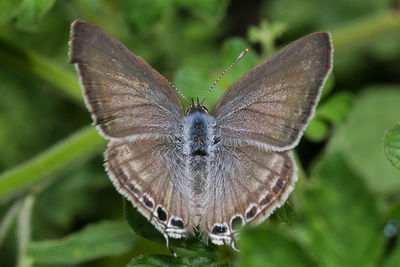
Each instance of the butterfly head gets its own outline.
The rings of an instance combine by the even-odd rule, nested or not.
[[[186,115],[192,114],[196,112],[200,112],[203,113],[208,114],[208,111],[206,107],[202,105],[199,101],[199,100],[198,96],[196,102],[194,102],[193,98],[192,101],[190,108],[187,111]]]

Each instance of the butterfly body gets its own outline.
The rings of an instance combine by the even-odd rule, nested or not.
[[[110,179],[117,190],[131,202],[165,237],[181,238],[190,235],[196,229],[213,243],[234,245],[238,227],[250,223],[257,224],[262,222],[277,208],[283,205],[291,192],[297,179],[297,169],[290,149],[296,146],[313,114],[323,86],[332,68],[332,45],[329,33],[324,32],[311,34],[292,43],[261,63],[235,82],[218,101],[211,116],[200,103],[193,104],[185,115],[181,101],[168,81],[141,58],[128,50],[123,44],[94,25],[78,20],[72,24],[70,61],[76,64],[79,75],[85,101],[100,134],[110,140],[105,155],[105,166]]]

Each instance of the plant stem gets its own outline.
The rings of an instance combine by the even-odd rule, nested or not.
[[[30,50],[21,48],[16,44],[11,43],[0,36],[0,53],[1,63],[8,66],[13,66],[20,70],[23,73],[36,76],[41,79],[53,85],[65,95],[74,101],[83,104],[81,90],[75,74],[62,68],[57,64],[46,58],[37,54]]]
[[[33,184],[43,180],[54,174],[61,169],[88,158],[100,151],[104,148],[105,140],[99,136],[95,128],[96,127],[88,126],[45,151],[29,161],[7,172],[0,175],[0,199],[17,193],[27,189]]]
[[[336,52],[339,52],[372,43],[385,35],[398,33],[400,30],[400,11],[388,11],[386,12],[356,20],[348,25],[332,30],[332,37],[334,44],[334,48]]]
[[[22,206],[18,218],[18,227],[17,231],[18,247],[18,255],[16,267],[28,267],[32,266],[32,261],[26,255],[27,248],[30,241],[31,223],[31,214],[34,200],[34,196],[31,194],[26,196],[23,200]]]
[[[8,210],[4,217],[3,218],[0,224],[0,247],[8,232],[8,231],[20,209],[21,205],[21,200],[19,199],[17,199]]]

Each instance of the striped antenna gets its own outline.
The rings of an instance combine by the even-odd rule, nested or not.
[[[221,78],[225,75],[225,73],[231,69],[248,51],[248,48],[247,48],[240,53],[240,54],[235,60],[228,68],[224,70],[214,83],[212,85],[208,91],[207,92],[202,101],[200,105],[204,105],[203,104],[205,100]]]
[[[190,107],[191,104],[188,100],[183,94],[180,90],[179,90],[168,80],[169,83],[181,97],[189,104]]]

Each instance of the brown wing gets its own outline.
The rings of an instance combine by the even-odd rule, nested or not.
[[[210,166],[209,182],[205,191],[209,193],[205,197],[207,210],[204,213],[205,215],[201,225],[201,230],[206,233],[213,243],[218,244],[226,243],[232,245],[234,241],[234,237],[238,227],[248,223],[260,223],[267,219],[274,210],[284,204],[292,190],[297,179],[297,170],[292,156],[290,152],[267,152],[252,146],[245,145],[243,146],[223,146],[217,150],[216,155],[217,160],[212,162]]]
[[[122,140],[112,141],[109,144],[105,155],[106,161],[105,165],[110,178],[117,190],[131,202],[149,221],[153,223],[158,230],[171,237],[178,238],[184,237],[191,231],[193,227],[190,222],[190,210],[188,202],[183,192],[185,187],[182,187],[184,167],[182,159],[174,146],[169,145],[166,139],[162,138],[152,138],[144,140],[137,140],[133,143]]]
[[[313,115],[323,85],[331,70],[332,62],[332,45],[329,33],[323,32],[309,35],[290,44],[254,68],[234,83],[217,103],[214,113],[217,123],[221,130],[222,141],[226,143],[240,143],[245,142],[263,148],[268,151],[283,151],[294,147],[298,142],[306,126]]]
[[[120,42],[99,28],[87,22],[78,20],[71,25],[70,63],[76,63],[84,93],[86,104],[91,112],[94,123],[99,125],[98,130],[107,138],[113,138],[132,137],[151,134],[159,135],[170,134],[172,128],[176,126],[182,119],[184,112],[181,102],[168,81],[145,61],[131,52]]]

